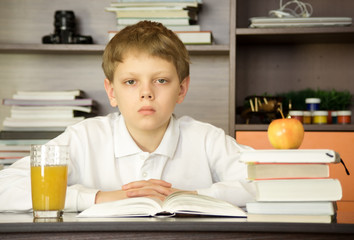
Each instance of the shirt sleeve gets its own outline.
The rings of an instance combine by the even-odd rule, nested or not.
[[[232,138],[221,131],[214,131],[206,137],[206,150],[214,183],[209,188],[197,189],[198,194],[205,195],[224,200],[241,207],[245,206],[247,202],[252,202],[255,198],[255,189],[253,183],[247,179],[247,165],[239,160],[240,152],[246,149],[251,149],[250,147],[239,144]]]
[[[19,160],[13,164],[8,168],[5,169],[0,172],[0,212],[27,212],[32,211],[31,185],[29,156]],[[81,211],[93,205],[95,201],[95,196],[99,189],[86,188],[78,183],[67,188],[66,196],[65,211],[76,212]]]
[[[32,211],[31,183],[30,172],[30,158],[29,156],[17,161],[9,167],[0,171],[0,212],[15,212]],[[77,155],[74,161],[70,161],[68,165],[69,172],[68,177],[68,185],[66,194],[65,211],[77,212],[86,209],[94,204],[96,195],[98,189],[85,187],[80,184],[78,184],[80,164],[75,160],[82,159],[83,150],[81,148],[79,139],[75,132],[69,129],[65,132],[46,144],[62,144],[70,146],[71,155]]]
[[[14,212],[29,211],[32,209],[31,194],[30,168],[29,158],[28,156],[17,161],[7,168],[0,171],[0,212]]]

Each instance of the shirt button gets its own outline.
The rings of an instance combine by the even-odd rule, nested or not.
[[[142,160],[146,160],[149,156],[150,155],[146,153],[142,153],[141,155],[140,153],[140,159]]]
[[[143,172],[142,175],[145,179],[148,175],[147,172]]]

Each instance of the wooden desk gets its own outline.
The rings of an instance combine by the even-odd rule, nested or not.
[[[201,239],[206,240],[211,239],[215,240],[224,239],[322,239],[354,239],[354,223],[348,223],[316,224],[272,223],[265,223],[247,222],[243,220],[231,218],[166,218],[162,219],[156,218],[120,218],[98,219],[90,219],[76,218],[76,213],[65,213],[62,222],[46,222],[42,223],[34,222],[31,214],[22,214],[0,213],[0,239],[130,239]]]

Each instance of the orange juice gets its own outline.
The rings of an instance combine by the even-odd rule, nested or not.
[[[32,198],[33,210],[47,211],[56,210],[60,210],[64,209],[67,184],[67,165],[56,165],[54,166],[31,166],[31,176]]]

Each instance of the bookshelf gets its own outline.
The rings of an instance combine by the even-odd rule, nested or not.
[[[268,11],[279,8],[279,0],[264,1],[260,0],[231,0],[232,7],[231,12],[236,11],[234,35],[230,36],[230,66],[235,68],[234,78],[230,77],[230,96],[234,96],[229,112],[236,111],[237,106],[242,104],[246,96],[255,94],[260,95],[264,93],[273,94],[285,92],[292,90],[301,90],[307,88],[328,90],[335,89],[340,91],[348,90],[354,95],[354,70],[352,66],[354,59],[354,27],[281,28],[257,29],[248,28],[248,18],[259,16],[267,16]],[[301,148],[326,148],[338,151],[345,162],[348,169],[354,168],[352,144],[354,140],[354,120],[351,124],[345,125],[335,124],[313,125],[304,125],[305,135]],[[267,124],[244,124],[241,118],[233,113],[230,117],[230,127],[234,131],[236,139],[239,143],[251,146],[256,149],[267,149],[272,148],[267,138]],[[352,10],[354,6],[354,1],[344,0],[339,3],[332,0],[305,0],[313,6],[314,11],[312,17],[332,17],[341,16],[354,18],[354,14]],[[353,176],[348,176],[341,165],[335,165],[331,170],[331,177],[340,179],[343,189],[343,198],[338,203],[339,210],[347,210],[352,212],[354,208],[354,197],[352,190]],[[354,112],[354,102],[352,102],[351,111]]]
[[[88,97],[95,99],[98,103],[100,116],[116,110],[110,107],[105,95],[103,84],[104,75],[101,69],[101,56],[108,38],[108,30],[115,30],[115,14],[103,10],[110,4],[111,0],[55,0],[50,2],[43,0],[19,0],[15,2],[10,0],[2,0],[0,4],[0,18],[5,21],[0,21],[0,77],[2,84],[0,91],[0,98],[7,98],[12,96],[17,90],[82,89]],[[226,14],[229,10],[229,0],[224,0],[219,2],[204,0],[203,8],[200,14],[199,24],[203,30],[212,30],[215,43],[211,45],[186,45],[191,55],[191,86],[185,102],[176,109],[176,115],[189,115],[199,120],[209,122],[228,131],[228,111],[229,97],[228,93],[229,79],[229,35],[230,15]],[[77,32],[81,35],[91,35],[95,43],[91,45],[67,45],[41,44],[41,37],[53,33],[54,12],[61,9],[74,10],[77,22]],[[9,115],[9,107],[0,106],[0,125],[4,118]]]
[[[268,11],[279,8],[279,1],[243,0],[234,0],[236,18],[234,42],[235,46],[230,46],[231,49],[236,51],[235,58],[230,58],[231,66],[235,66],[234,88],[230,89],[230,96],[235,95],[235,106],[232,106],[231,111],[242,105],[245,97],[249,95],[275,94],[295,90],[302,90],[306,88],[330,90],[335,88],[340,91],[349,90],[353,95],[354,91],[354,85],[353,81],[354,73],[351,66],[354,59],[354,27],[282,28],[268,28],[262,29],[248,28],[250,17],[267,16]],[[337,16],[354,17],[354,13],[349,10],[354,6],[354,2],[346,0],[339,5],[332,0],[306,0],[305,2],[310,3],[314,10],[313,17],[327,16],[332,17]],[[230,122],[234,123],[234,131],[267,131],[267,125],[250,124],[246,125],[236,112],[235,116],[230,116]],[[305,125],[305,131],[354,131],[354,125],[337,125],[327,124],[325,125]],[[354,110],[354,104],[350,107]]]
[[[354,60],[354,27],[308,28],[248,29],[248,18],[255,16],[266,16],[269,10],[278,8],[279,0],[264,1],[260,0],[223,0],[219,1],[205,0],[199,21],[203,30],[212,30],[215,41],[214,45],[187,45],[191,57],[191,86],[185,102],[175,110],[177,115],[190,115],[199,120],[209,122],[222,128],[232,136],[238,131],[265,131],[268,125],[256,124],[245,125],[237,115],[236,109],[247,95],[267,93],[275,93],[312,87],[335,88],[339,90],[347,89],[354,93],[353,71],[351,65]],[[17,89],[30,90],[38,90],[78,88],[84,90],[88,96],[97,100],[101,115],[114,111],[108,104],[103,87],[104,76],[101,67],[101,56],[107,40],[107,31],[115,29],[115,14],[103,10],[112,1],[108,0],[97,1],[93,0],[55,0],[50,2],[43,0],[19,0],[15,2],[10,0],[1,0],[0,5],[0,77],[2,84],[0,91],[0,98],[11,97]],[[41,45],[41,37],[53,32],[54,11],[59,9],[69,9],[75,12],[79,34],[93,36],[94,45]],[[314,16],[345,16],[354,18],[354,14],[351,10],[354,5],[353,1],[345,0],[333,7],[333,0],[307,0],[314,8]],[[354,124],[349,125],[313,125],[305,126],[306,131],[333,131],[350,132],[354,131]],[[0,106],[0,123],[9,113],[9,108]]]

